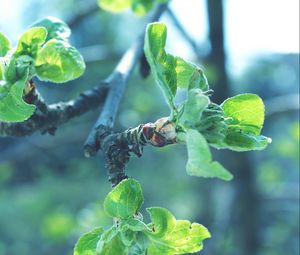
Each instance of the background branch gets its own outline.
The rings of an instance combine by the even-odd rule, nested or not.
[[[144,38],[144,32],[140,35],[132,46],[125,53],[117,66],[113,72],[105,81],[110,88],[102,111],[94,125],[85,143],[84,147],[85,155],[88,157],[95,155],[101,146],[101,140],[110,133],[113,127],[120,102],[127,84],[128,79],[141,57],[143,52]],[[167,4],[161,4],[163,5],[158,5],[149,18],[146,23],[147,24],[158,20],[167,7]]]

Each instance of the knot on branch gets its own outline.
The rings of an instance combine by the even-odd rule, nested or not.
[[[130,157],[130,150],[128,144],[125,140],[121,138],[120,134],[110,134],[104,138],[102,142],[102,146],[101,146],[104,153],[105,162],[106,162],[105,166],[108,171],[109,179],[113,186],[117,185],[117,184],[128,177],[125,174],[125,167]]]

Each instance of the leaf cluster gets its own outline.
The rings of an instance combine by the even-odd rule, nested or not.
[[[188,152],[188,161],[186,167],[187,173],[194,176],[211,177],[217,177],[227,181],[233,178],[232,174],[228,171],[219,163],[212,160],[212,156],[209,149],[209,145],[219,149],[230,149],[236,151],[240,151],[259,150],[263,149],[271,142],[270,138],[260,135],[264,120],[264,105],[260,97],[254,94],[243,94],[227,99],[220,106],[210,101],[209,95],[213,92],[209,89],[209,85],[204,73],[199,67],[179,57],[171,55],[165,51],[166,40],[167,36],[167,28],[165,23],[150,23],[146,28],[144,51],[154,77],[162,92],[171,111],[169,120],[176,123],[177,141],[186,143]],[[186,91],[186,99],[179,104],[175,104],[175,97],[179,89]]]
[[[21,35],[19,39],[16,47],[12,47],[10,42],[4,34],[0,33],[0,121],[13,122],[20,122],[29,118],[35,112],[35,106],[24,101],[23,99],[26,94],[26,87],[29,87],[29,81],[35,76],[44,81],[49,81],[57,83],[66,82],[77,78],[82,75],[85,69],[85,64],[83,58],[77,50],[69,44],[68,39],[71,33],[70,29],[66,23],[54,17],[48,17],[37,22]]]
[[[106,197],[104,201],[104,209],[108,216],[114,218],[114,224],[110,229],[97,228],[92,231],[85,234],[78,240],[74,250],[74,255],[125,255],[129,254],[134,255],[162,255],[160,254],[168,255],[192,253],[200,251],[203,247],[202,241],[209,238],[210,234],[205,227],[197,223],[192,223],[186,220],[177,220],[168,210],[158,207],[146,208],[151,218],[151,223],[147,224],[143,222],[142,216],[139,211],[143,202],[143,195],[141,187],[139,183],[133,179],[126,179],[117,185]]]

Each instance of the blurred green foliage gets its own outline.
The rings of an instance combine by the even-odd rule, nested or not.
[[[251,160],[251,171],[255,178],[255,188],[254,193],[258,203],[253,204],[252,210],[241,214],[242,202],[255,203],[251,201],[240,201],[235,198],[246,184],[236,180],[226,183],[219,180],[210,180],[187,176],[185,172],[186,150],[184,146],[171,146],[163,148],[145,147],[143,157],[139,159],[133,157],[127,166],[127,174],[139,180],[144,190],[145,203],[142,209],[146,222],[150,222],[144,208],[154,205],[162,206],[173,212],[176,218],[199,222],[208,227],[212,235],[201,254],[230,255],[239,255],[245,252],[238,247],[242,237],[234,230],[239,229],[247,231],[246,223],[252,214],[257,214],[258,230],[249,234],[259,236],[258,255],[299,254],[299,119],[297,111],[290,111],[267,117],[263,132],[273,139],[273,143],[263,152],[247,153]],[[37,134],[24,138],[0,138],[0,255],[51,255],[56,254],[71,255],[73,247],[80,235],[96,226],[107,226],[111,225],[110,218],[106,217],[102,207],[102,201],[110,189],[101,155],[91,159],[85,159],[82,154],[82,146],[98,114],[96,110],[59,127],[55,137]],[[63,87],[47,86],[38,82],[39,89],[48,102],[55,102],[69,99],[83,90],[91,87],[107,76],[113,69],[120,55],[128,46],[142,26],[142,22],[131,14],[112,15],[98,11],[78,23],[72,30],[72,43],[88,56],[102,56],[99,60],[88,61],[85,75]],[[232,80],[233,88],[237,93],[244,92],[258,93],[265,101],[273,97],[287,93],[299,93],[299,55],[270,55],[257,58],[243,75]],[[122,130],[166,116],[169,112],[162,95],[151,77],[143,80],[136,71],[131,79],[120,108],[115,130]],[[37,19],[49,15],[57,16],[65,20],[94,1],[56,0],[49,2],[33,0],[26,2],[27,8],[21,18],[25,27]],[[219,161],[231,170],[242,155],[237,153],[232,160],[224,151],[214,151]],[[98,48],[86,47],[94,44],[102,46]],[[238,169],[242,174],[246,169]]]

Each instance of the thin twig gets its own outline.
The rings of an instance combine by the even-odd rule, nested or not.
[[[85,154],[87,157],[95,155],[101,146],[101,139],[108,135],[113,127],[120,102],[127,84],[128,79],[142,55],[143,50],[144,38],[144,31],[137,39],[133,45],[125,53],[117,66],[111,75],[105,80],[110,89],[107,97],[102,111],[92,129],[86,141],[84,146]],[[167,4],[163,4],[157,6],[157,7],[149,18],[147,24],[154,21],[158,20],[167,7]]]

